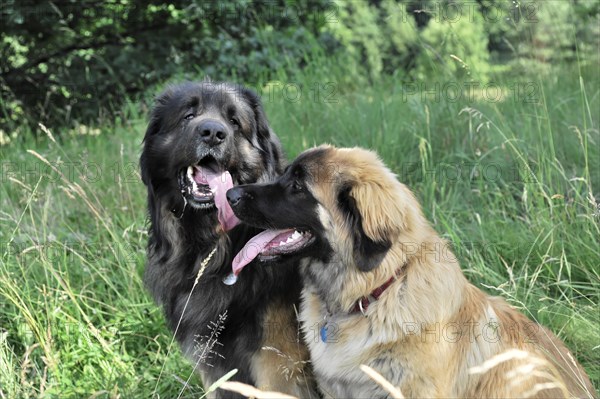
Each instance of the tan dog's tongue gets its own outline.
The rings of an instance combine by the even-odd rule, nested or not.
[[[261,251],[263,251],[267,244],[280,234],[284,233],[288,230],[266,230],[251,238],[235,257],[233,260],[232,265],[233,274],[237,276],[245,266],[258,256]]]
[[[198,173],[197,183],[204,184],[208,184],[213,193],[214,199],[218,212],[218,220],[224,230],[228,231],[234,228],[240,222],[233,212],[226,198],[226,191],[233,187],[232,177],[228,171],[219,172],[215,172],[208,168],[200,168],[200,173]]]

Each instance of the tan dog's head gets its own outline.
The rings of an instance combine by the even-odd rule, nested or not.
[[[329,146],[321,146],[304,152],[287,168],[282,176],[272,183],[244,185],[229,190],[227,196],[232,209],[239,218],[249,224],[270,230],[248,243],[247,247],[255,250],[240,256],[258,256],[262,261],[279,260],[294,257],[310,257],[327,262],[337,258],[346,265],[353,265],[361,272],[370,271],[379,266],[392,247],[400,240],[415,239],[414,233],[421,231],[426,224],[416,200],[412,194],[381,161],[375,153],[361,148],[340,149]]]

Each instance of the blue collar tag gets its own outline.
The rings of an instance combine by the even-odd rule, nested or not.
[[[326,322],[320,330],[320,335],[322,342],[327,343],[327,337],[328,339],[327,332],[327,324]]]
[[[338,342],[337,336],[338,330],[338,326],[334,323],[327,321],[323,325],[320,330],[320,337],[322,342],[327,343],[333,343]]]

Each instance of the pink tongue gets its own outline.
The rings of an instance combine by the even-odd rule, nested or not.
[[[233,212],[226,198],[226,194],[227,190],[233,187],[232,177],[228,171],[217,173],[214,172],[208,168],[200,168],[200,170],[197,174],[196,182],[202,184],[208,184],[213,193],[214,199],[218,212],[218,219],[222,227],[226,231],[228,231],[235,227],[240,222]]]
[[[289,230],[266,230],[251,238],[235,257],[232,263],[232,267],[233,273],[237,276],[245,266],[258,256],[261,251],[263,251],[267,244],[280,234],[284,233]]]

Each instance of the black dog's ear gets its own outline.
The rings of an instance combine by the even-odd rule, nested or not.
[[[370,271],[380,265],[380,264],[391,247],[391,243],[388,239],[374,240],[365,233],[363,226],[363,218],[355,200],[351,195],[352,187],[348,186],[341,189],[338,195],[338,203],[342,211],[347,215],[352,232],[353,238],[354,259],[359,270],[365,272]]]
[[[149,123],[142,142],[143,148],[140,158],[140,168],[142,180],[147,186],[150,186],[149,170],[150,166],[147,159],[148,148],[153,137],[159,134],[162,128],[164,107],[171,99],[173,95],[173,87],[169,87],[155,99],[154,105],[150,115]]]
[[[267,152],[270,162],[268,163],[269,167],[275,166],[278,170],[273,171],[277,176],[283,172],[283,162],[285,158],[282,147],[278,138],[271,128],[267,119],[260,97],[253,91],[247,88],[243,88],[242,91],[247,102],[254,112],[256,127],[256,137],[258,144],[262,150]]]
[[[150,169],[148,163],[147,155],[149,146],[153,136],[157,135],[160,131],[161,127],[161,118],[157,114],[156,107],[152,112],[146,133],[142,142],[143,149],[142,150],[142,154],[140,157],[140,173],[142,176],[142,180],[146,186],[150,187]]]
[[[257,133],[260,138],[269,139],[272,133],[271,129],[269,125],[268,121],[259,96],[253,91],[247,88],[243,88],[243,94],[246,100],[253,110],[255,115],[255,119],[257,127]]]
[[[145,153],[146,152],[142,152],[139,162],[141,178],[143,183],[148,187],[150,183],[149,178],[147,171],[148,171],[147,162],[147,157]]]

